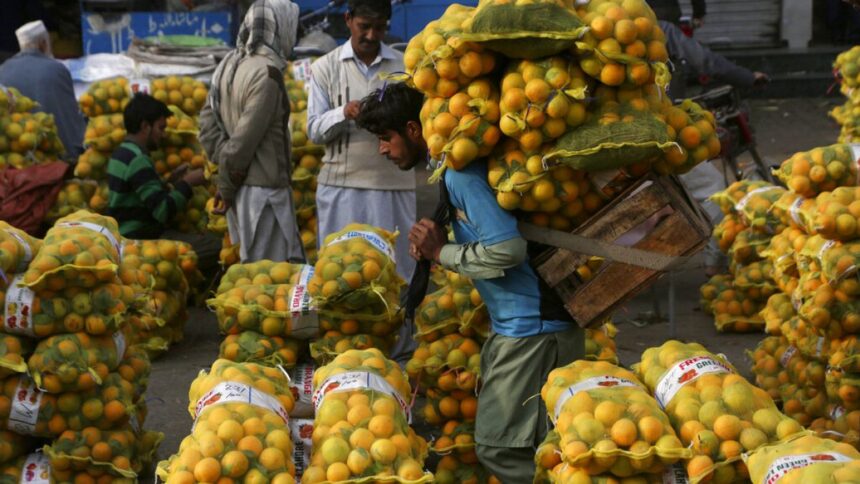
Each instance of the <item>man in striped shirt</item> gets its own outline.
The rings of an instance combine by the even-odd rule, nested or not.
[[[184,208],[187,202],[192,196],[192,187],[205,184],[203,169],[177,170],[170,184],[164,182],[156,171],[148,152],[160,146],[167,119],[172,114],[165,104],[145,94],[137,94],[128,104],[123,114],[127,135],[126,140],[114,151],[108,164],[109,186],[109,214],[117,220],[122,236],[133,239],[147,239],[162,238],[175,215]]]

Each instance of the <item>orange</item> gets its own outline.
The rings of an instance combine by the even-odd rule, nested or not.
[[[612,20],[603,16],[597,16],[591,21],[590,26],[591,28],[590,33],[595,36],[598,40],[602,40],[611,36],[614,28],[614,24]]]
[[[626,19],[622,19],[615,23],[614,30],[614,35],[616,39],[619,42],[623,44],[629,44],[633,42],[637,39],[638,31],[636,24],[632,20]]]
[[[626,71],[623,65],[613,63],[609,63],[604,65],[600,72],[600,81],[604,84],[611,86],[618,86],[622,84],[626,77]]]
[[[684,147],[688,149],[693,149],[699,146],[701,142],[701,135],[697,127],[691,125],[683,128],[679,133],[679,139]]]
[[[197,463],[194,468],[194,478],[199,482],[215,482],[220,477],[221,471],[220,463],[213,457],[206,457]]]

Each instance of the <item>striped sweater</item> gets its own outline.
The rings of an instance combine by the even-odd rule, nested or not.
[[[175,184],[175,189],[171,189],[156,172],[152,160],[134,143],[127,140],[114,151],[108,164],[109,188],[109,215],[117,220],[122,237],[144,239],[158,238],[178,211],[182,210],[192,195],[192,189],[186,182],[180,181]]]

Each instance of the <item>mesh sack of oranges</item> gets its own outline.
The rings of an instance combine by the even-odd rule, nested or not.
[[[524,147],[538,146],[546,142],[556,139],[569,130],[581,125],[586,119],[586,98],[591,82],[579,68],[563,57],[557,56],[537,61],[525,60],[509,64],[507,72],[502,80],[500,108],[502,117],[499,126],[504,135],[519,140]]]
[[[128,83],[128,80],[122,77],[115,78],[98,81],[90,85],[87,91],[79,97],[79,104],[84,115],[90,118],[106,114],[117,113],[121,113],[130,99],[131,93]]]
[[[860,295],[854,285],[860,262],[860,241],[840,242],[826,240],[819,235],[809,237],[798,255],[812,261],[809,267],[820,270],[820,276],[827,282],[837,288],[842,289],[850,296],[856,296]],[[849,279],[852,283],[846,283]]]
[[[133,346],[143,350],[153,359],[159,357],[167,351],[171,342],[170,333],[173,328],[166,326],[165,321],[150,314],[130,314],[127,319],[128,324],[131,330],[132,337],[130,342]]]
[[[144,463],[151,462],[158,446],[163,438],[162,433],[145,431],[136,432],[130,428],[103,431],[93,427],[88,427],[80,431],[65,431],[55,440],[43,448],[43,452],[47,455],[55,478],[59,481],[66,481],[76,473],[84,471],[91,475],[107,475],[129,478],[136,478],[146,469]]]
[[[769,234],[777,234],[787,227],[781,223],[780,217],[776,217],[771,211],[771,206],[787,191],[781,187],[775,186],[765,186],[751,191],[737,202],[735,206],[735,210],[742,215],[744,221],[749,227],[763,232]]]
[[[715,226],[712,233],[712,237],[716,240],[719,248],[723,253],[727,253],[734,243],[738,234],[747,228],[740,216],[733,213],[724,216],[720,223]]]
[[[808,482],[825,483],[847,483],[860,481],[860,452],[851,446],[811,435],[806,435],[788,442],[766,446],[745,457],[753,482],[777,482],[788,484]]]
[[[638,473],[650,473],[661,472],[663,468],[691,455],[690,451],[684,448],[658,404],[632,372],[606,362],[589,362],[580,360],[550,372],[541,394],[549,414],[561,438],[562,460],[570,466],[585,470],[591,475],[609,473],[625,477]]]
[[[8,281],[15,274],[24,272],[35,254],[41,247],[42,241],[29,235],[25,232],[10,225],[0,220],[0,278]]]
[[[692,100],[686,99],[678,106],[665,106],[662,115],[670,129],[670,139],[677,144],[665,150],[665,156],[654,165],[658,173],[665,174],[682,174],[687,172],[698,164],[710,159],[716,158],[721,153],[721,144],[716,131],[715,119],[713,113],[703,108]]]
[[[577,3],[577,12],[589,29],[571,50],[578,56],[582,69],[605,85],[618,86],[623,84],[639,86],[656,81],[660,86],[666,86],[669,81],[669,72],[665,64],[668,60],[664,34],[657,21],[655,14],[644,0],[594,0],[587,2]]]
[[[222,277],[215,294],[225,293],[232,288],[249,285],[295,284],[305,265],[286,262],[276,262],[269,260],[262,260],[253,262],[231,265]]]
[[[36,449],[36,440],[30,436],[23,435],[7,430],[0,430],[0,465],[11,461]]]
[[[188,201],[184,211],[178,212],[174,218],[174,222],[178,230],[184,233],[203,233],[206,229],[207,223],[205,207],[210,195],[209,188],[202,186],[195,186],[192,191],[193,195]]]
[[[833,68],[842,86],[842,90],[843,94],[851,94],[854,88],[860,86],[860,63],[857,62],[860,60],[860,47],[856,46],[840,53],[836,58],[833,64]]]
[[[854,100],[850,99],[842,105],[834,107],[831,111],[828,112],[828,116],[832,118],[838,124],[843,125],[850,122],[854,119],[860,118],[860,106]]]
[[[205,103],[208,93],[206,86],[203,82],[188,76],[170,76],[166,77],[153,79],[150,85],[153,97],[166,104],[179,108],[186,114],[190,116],[197,115]]]
[[[219,253],[219,262],[223,268],[228,268],[240,261],[240,245],[237,243],[233,244],[229,237],[229,233],[225,233],[222,242],[222,247]]]
[[[464,336],[458,333],[451,333],[431,343],[421,342],[406,365],[406,370],[410,377],[420,382],[423,386],[437,388],[447,392],[456,389],[468,391],[476,389],[480,372],[480,344],[473,339]]]
[[[807,235],[801,230],[796,228],[788,227],[772,237],[767,248],[760,253],[770,262],[774,270],[774,276],[779,276],[785,274],[793,276],[798,276],[797,263],[795,257],[795,253],[800,253],[807,241]]]
[[[127,349],[125,356],[116,370],[123,380],[132,384],[133,390],[133,399],[136,404],[147,390],[151,373],[151,360],[145,349],[136,346],[132,346]]]
[[[181,441],[178,453],[159,463],[156,474],[164,482],[215,482],[222,478],[253,482],[294,483],[295,471],[291,456],[293,446],[287,426],[289,410],[293,407],[293,399],[288,386],[288,379],[281,369],[249,363],[236,363],[220,359],[215,361],[209,373],[203,372],[192,382],[189,394],[189,411],[194,418],[192,432]]]
[[[305,471],[302,478],[304,484],[327,482],[390,482],[419,483],[432,481],[432,474],[423,470],[423,462],[427,452],[427,443],[409,427],[410,416],[408,402],[411,396],[411,389],[406,375],[395,362],[387,359],[378,349],[351,350],[338,356],[330,363],[317,369],[313,378],[315,414],[311,464]]]
[[[828,405],[825,416],[815,419],[809,424],[808,429],[816,434],[817,436],[835,441],[848,443],[857,448],[860,444],[860,410],[857,410],[849,412],[842,408],[836,405]]]
[[[37,388],[34,382],[24,375],[7,378],[3,383],[2,394],[0,398],[0,424],[16,433],[40,437],[55,438],[67,430],[80,431],[87,427],[94,427],[104,430],[119,428],[127,423],[134,410],[132,399],[134,391],[132,383],[125,381],[118,373],[113,373],[103,380],[102,385],[88,390],[53,394],[42,392]]]
[[[838,368],[828,368],[825,377],[825,388],[827,397],[831,403],[838,405],[848,411],[860,410],[860,377],[854,373],[848,373]]]
[[[88,207],[92,212],[103,214],[107,212],[110,190],[107,181],[103,180],[99,182],[97,190],[88,202]]]
[[[121,477],[100,471],[55,472],[51,467],[48,457],[43,452],[35,452],[20,457],[0,465],[0,482],[12,484],[22,482],[44,483],[51,482],[86,482],[98,484],[133,484],[137,482],[136,478]]]
[[[125,140],[126,132],[122,113],[115,113],[89,118],[87,126],[84,136],[84,146],[92,148],[102,153],[111,153],[115,149]]]
[[[434,441],[431,448],[436,454],[444,456],[449,455],[455,457],[459,463],[474,466],[479,466],[475,446],[474,434],[475,430],[474,426],[474,422],[463,422],[455,420],[449,420],[442,427],[440,435]]]
[[[794,419],[804,426],[810,425],[813,420],[821,417],[826,414],[828,403],[828,399],[824,389],[815,387],[803,386],[790,382],[780,387],[783,412],[790,417]]]
[[[321,332],[337,332],[349,336],[359,334],[366,334],[383,338],[396,334],[403,321],[402,312],[391,316],[386,312],[384,305],[375,305],[368,310],[364,310],[360,313],[353,313],[323,310],[319,310],[319,328]]]
[[[301,226],[307,226],[307,224],[310,219],[315,217],[316,211],[316,203],[315,190],[294,187],[292,193],[294,207],[297,223]]]
[[[551,165],[560,164],[591,172],[619,168],[659,157],[667,149],[677,144],[670,139],[666,123],[652,113],[647,102],[641,99],[634,99],[629,102],[620,103],[609,101],[597,105],[584,124],[559,138],[555,149],[544,155],[544,162]]]
[[[741,332],[760,331],[764,325],[764,321],[759,314],[765,302],[751,299],[741,289],[734,287],[732,276],[728,275],[716,275],[700,288],[701,299],[700,303],[703,310],[713,315],[717,330],[721,332]]]
[[[293,163],[292,182],[293,188],[307,188],[311,190],[316,190],[317,176],[321,166],[321,155],[316,149],[316,144],[309,147],[295,148],[292,152]],[[299,150],[305,153],[301,155],[295,152]]]
[[[766,234],[760,233],[749,228],[739,232],[728,252],[730,266],[742,266],[763,259],[762,253],[768,246],[771,236]]]
[[[818,287],[813,293],[801,298],[802,304],[797,312],[800,318],[809,324],[816,331],[831,338],[840,338],[848,334],[854,334],[860,331],[860,300],[852,298],[845,301],[845,293],[825,284]]]
[[[448,98],[440,97],[430,97],[425,100],[420,115],[423,130],[422,134],[428,146],[430,156],[435,160],[444,160],[444,166],[458,170],[463,168],[475,159],[489,154],[501,138],[501,132],[498,125],[500,119],[499,94],[497,87],[488,78],[480,78],[472,81],[465,87]]]
[[[576,39],[580,38],[585,29],[575,10],[568,3],[545,0],[539,0],[532,2],[513,2],[506,0],[482,0],[478,4],[473,17],[462,26],[465,30],[462,36],[464,40],[482,43],[488,48],[510,58],[536,59],[556,54],[568,49]]]
[[[227,219],[225,215],[214,214],[215,206],[215,198],[208,198],[205,208],[207,221],[206,230],[220,236],[222,236],[228,233]]]
[[[11,286],[0,290],[5,317],[0,322],[0,331],[41,338],[57,334],[82,332],[97,336],[113,333],[123,324],[125,312],[134,298],[132,290],[127,286],[111,283],[89,289],[69,287],[57,292],[43,290],[37,294],[25,287],[16,285],[20,279],[16,278]]]
[[[755,261],[745,265],[736,265],[729,267],[733,277],[732,286],[742,292],[745,297],[755,301],[766,302],[769,297],[778,291],[772,278],[774,270],[773,266],[769,260],[763,259],[764,260]]]
[[[781,357],[788,351],[796,353],[796,349],[791,346],[785,338],[778,336],[769,336],[760,341],[754,350],[748,354],[753,361],[751,371],[755,378],[755,385],[766,391],[775,402],[781,401],[780,387],[789,380],[785,366],[781,362]]]
[[[390,335],[382,337],[368,334],[362,334],[346,335],[338,331],[327,331],[319,338],[312,341],[309,346],[311,356],[318,365],[325,365],[329,363],[337,356],[351,350],[362,350],[377,349],[384,354],[388,354],[395,341],[395,335]]]
[[[284,338],[277,336],[267,336],[251,331],[244,331],[238,334],[227,335],[220,345],[219,357],[236,362],[248,362],[261,363],[291,367],[296,364],[301,353],[302,345],[300,341],[290,338]]]
[[[307,92],[305,88],[305,81],[299,80],[293,80],[285,78],[285,86],[290,103],[291,112],[296,112],[305,111],[307,108]]]
[[[439,460],[434,471],[434,481],[438,484],[475,483],[500,484],[499,480],[493,476],[479,463],[470,464],[463,461],[453,454],[448,454],[442,456]]]
[[[308,286],[308,291],[317,301],[321,308],[330,309],[335,306],[350,310],[358,310],[380,302],[386,305],[389,314],[396,314],[396,307],[390,303],[399,299],[400,290],[405,282],[396,274],[394,245],[397,234],[363,224],[349,224],[340,231],[327,236],[320,251],[313,275]]]
[[[34,341],[30,338],[12,334],[4,334],[0,333],[0,380],[14,374],[27,372],[26,358],[31,354],[35,345]]]
[[[423,418],[429,425],[440,426],[450,420],[455,420],[467,422],[474,422],[477,412],[478,401],[474,390],[461,390],[456,387],[456,382],[452,384],[450,379],[441,381],[447,390],[445,391],[432,387],[426,388],[426,401],[420,411]]]
[[[774,202],[770,210],[773,215],[779,219],[782,225],[806,231],[806,223],[801,217],[801,213],[808,213],[814,209],[815,199],[805,198],[791,191],[783,192],[781,197]]]
[[[750,197],[758,194],[765,193],[777,187],[775,187],[767,182],[759,180],[741,180],[733,183],[723,190],[717,192],[709,197],[710,201],[716,204],[725,215],[736,214],[741,214],[743,206],[750,202]],[[744,204],[740,205],[741,200],[744,200]]]
[[[18,168],[24,167],[47,160],[52,160],[65,151],[63,144],[58,135],[53,115],[42,112],[34,113],[15,113],[7,117],[0,117],[0,131],[6,135],[0,139],[3,143],[0,147],[0,153],[4,153],[3,164]]]
[[[846,186],[850,187],[857,185],[857,166],[852,146],[847,144],[836,144],[826,147],[818,147],[806,152],[799,152],[783,162],[774,173],[790,190],[806,198],[813,198],[821,193],[834,190],[839,187]]]
[[[107,179],[107,168],[108,162],[111,156],[111,152],[102,152],[91,146],[86,148],[84,152],[79,157],[74,169],[75,176],[85,179],[100,180]]]
[[[116,370],[124,357],[127,348],[126,335],[121,331],[112,335],[102,336],[90,336],[85,333],[62,334],[49,337],[39,342],[28,360],[29,373],[40,389],[50,393],[59,393],[77,390],[87,390],[95,387],[103,382],[110,372]]]
[[[765,333],[778,336],[781,335],[781,325],[786,321],[796,316],[796,310],[791,295],[784,293],[776,293],[769,298],[764,308],[760,314],[765,323]]]
[[[665,410],[685,446],[691,444],[695,456],[686,465],[691,482],[695,484],[711,477],[713,482],[729,482],[745,478],[747,471],[741,459],[741,452],[751,452],[763,445],[789,438],[803,430],[799,423],[779,412],[767,392],[754,386],[741,376],[726,359],[709,352],[698,343],[683,343],[672,340],[644,352],[640,362],[633,369],[649,387]]]
[[[163,240],[143,240],[129,241],[123,245],[120,270],[127,267],[130,271],[136,268],[141,272],[150,276],[152,283],[152,289],[163,291],[168,290],[182,290],[188,287],[186,273],[183,268],[193,272],[196,268],[196,255],[186,261],[180,259],[180,251],[187,251],[191,248],[184,243],[171,240],[161,239]]]
[[[30,98],[23,95],[17,88],[9,86],[0,86],[0,115],[4,116],[13,113],[18,113],[29,112],[39,105]]]
[[[479,44],[463,41],[460,36],[470,21],[475,9],[457,4],[450,4],[441,18],[430,22],[410,40],[404,52],[404,67],[415,87],[427,95],[449,98],[476,78],[490,74],[495,69],[497,62],[496,55]]]
[[[850,341],[852,337],[848,337],[843,340],[823,336],[813,324],[798,316],[783,322],[781,332],[788,340],[794,346],[807,358],[824,362],[828,360],[828,355],[831,351],[836,352],[841,345]],[[842,350],[847,362],[860,347],[851,344]],[[834,353],[834,357],[840,353]]]
[[[599,327],[586,329],[585,352],[585,359],[589,360],[602,361],[608,362],[616,365],[619,364],[615,339],[618,329],[610,320]]]
[[[81,210],[58,220],[52,228],[48,230],[42,246],[23,275],[22,283],[33,290],[47,289],[57,290],[70,286],[91,288],[103,283],[115,280],[117,267],[121,254],[120,237],[116,220]]]
[[[829,240],[849,241],[860,238],[860,234],[857,229],[858,219],[860,215],[860,188],[854,187],[840,187],[830,192],[824,192],[817,196],[815,203],[810,209],[801,213],[806,216],[808,221],[806,225],[810,233],[817,234]]]
[[[432,293],[427,295],[416,310],[415,321],[416,329],[415,336],[419,341],[431,343],[449,334],[458,333],[474,338],[483,339],[487,337],[489,317],[482,300],[476,289],[471,284],[458,287],[447,285]]]

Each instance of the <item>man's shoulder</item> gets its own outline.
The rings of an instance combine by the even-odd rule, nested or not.
[[[468,194],[477,187],[487,184],[486,168],[482,161],[477,161],[467,166],[460,170],[446,169],[444,178],[446,185],[451,193],[456,193],[461,196]]]

